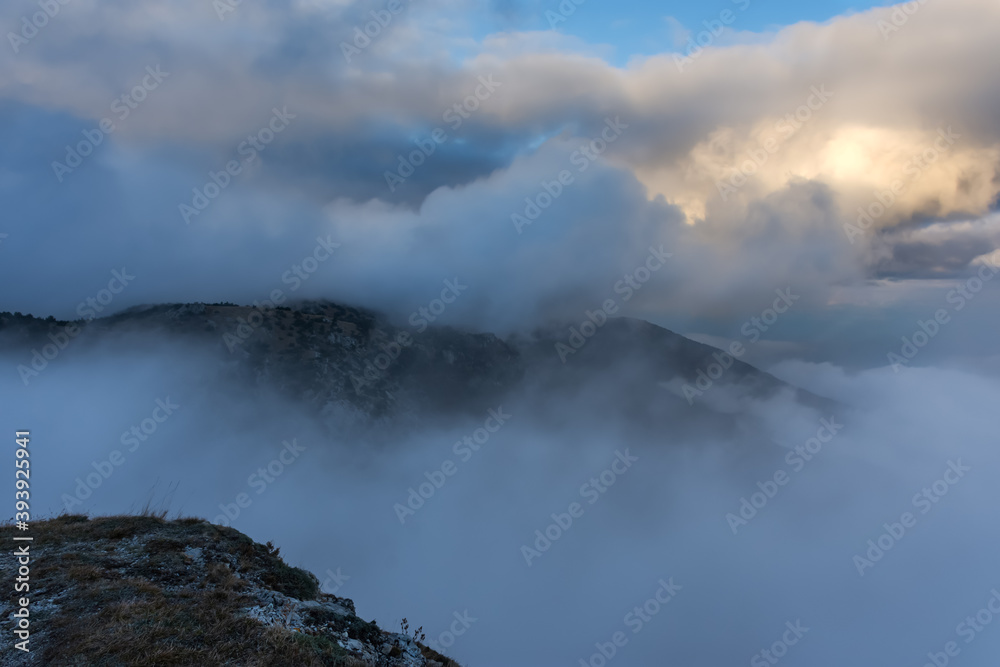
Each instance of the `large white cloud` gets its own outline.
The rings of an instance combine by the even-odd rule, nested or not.
[[[230,159],[247,134],[264,126],[273,107],[288,108],[297,118],[249,172],[191,229],[180,227],[173,213],[137,215],[138,204],[116,213],[131,219],[77,222],[115,241],[50,272],[49,294],[67,271],[104,273],[122,257],[149,265],[157,289],[135,291],[135,299],[251,298],[268,290],[273,274],[253,276],[268,255],[279,269],[302,253],[302,240],[335,228],[358,253],[315,283],[316,293],[405,311],[446,274],[459,271],[484,285],[469,312],[469,324],[498,325],[515,313],[534,319],[577,312],[657,242],[672,246],[675,263],[641,302],[647,314],[675,310],[718,312],[791,284],[819,303],[879,273],[910,277],[964,270],[953,248],[931,234],[921,239],[919,253],[908,236],[883,231],[948,217],[981,218],[997,198],[1000,151],[1000,101],[990,83],[1000,74],[993,30],[1000,8],[988,2],[924,3],[912,17],[884,7],[819,24],[799,23],[767,35],[730,35],[680,67],[673,53],[612,67],[598,49],[552,33],[502,33],[471,42],[463,4],[410,4],[348,64],[339,44],[372,17],[358,4],[243,5],[221,20],[203,2],[149,3],[140,9],[120,2],[71,4],[0,70],[0,99],[77,116],[84,127],[107,115],[111,101],[134,86],[147,65],[161,64],[171,75],[114,133],[101,163],[106,181],[153,194],[172,209]],[[629,126],[593,169],[522,236],[514,235],[508,219],[573,150],[601,133],[609,116]],[[448,141],[396,192],[385,185],[385,174],[437,127],[448,129]],[[482,76],[501,84],[453,131],[444,120],[448,109],[474,96]],[[964,241],[966,264],[986,252],[995,237],[976,233]],[[12,7],[4,12],[3,29],[15,29],[20,17]],[[79,195],[54,187],[54,196],[80,206]],[[858,231],[859,206],[872,212],[872,224]],[[158,230],[155,252],[147,244],[149,228]],[[888,33],[878,22],[895,20],[900,29]],[[730,179],[739,168],[750,174],[737,185]],[[328,229],[320,218],[332,214],[336,222]],[[171,267],[187,262],[183,278]]]

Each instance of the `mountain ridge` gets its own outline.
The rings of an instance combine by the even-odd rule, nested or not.
[[[556,393],[596,375],[630,369],[632,384],[644,384],[659,393],[658,402],[679,401],[696,411],[700,409],[690,392],[722,351],[640,319],[611,317],[566,354],[568,327],[549,326],[502,339],[494,334],[446,326],[402,327],[376,311],[323,301],[305,301],[278,307],[242,306],[229,303],[181,303],[136,306],[99,319],[66,321],[0,312],[0,347],[20,348],[31,355],[18,366],[23,379],[45,363],[55,348],[71,347],[67,332],[76,329],[73,341],[130,340],[157,333],[176,340],[188,340],[210,349],[240,382],[274,388],[341,424],[371,425],[422,414],[472,414],[528,385],[541,385]],[[785,389],[805,404],[828,410],[834,403],[790,385],[737,358],[731,358],[717,382],[757,397],[769,397]]]

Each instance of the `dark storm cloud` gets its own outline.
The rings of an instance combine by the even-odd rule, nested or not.
[[[876,267],[879,277],[899,279],[928,279],[957,278],[965,275],[978,268],[972,264],[976,259],[987,255],[1000,246],[1000,228],[997,224],[998,218],[995,214],[976,221],[961,220],[934,223],[920,227],[886,231],[876,242],[876,251],[886,253],[878,258]]]

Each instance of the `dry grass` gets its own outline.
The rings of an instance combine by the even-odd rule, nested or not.
[[[35,649],[42,664],[56,666],[245,665],[262,666],[289,665],[362,667],[367,664],[353,658],[331,639],[266,627],[241,613],[255,603],[243,593],[249,585],[261,585],[300,599],[315,598],[319,592],[315,576],[286,564],[269,547],[257,544],[239,532],[195,519],[167,521],[161,516],[125,516],[94,518],[68,515],[33,525],[32,591],[35,601],[55,598],[58,606],[33,613],[33,621],[45,634],[35,637]],[[198,565],[185,552],[186,547],[203,550]],[[0,538],[9,542],[13,528],[0,525]]]

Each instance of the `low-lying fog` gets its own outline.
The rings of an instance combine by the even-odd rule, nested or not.
[[[615,418],[615,401],[657,402],[663,395],[633,395],[596,383],[586,399],[509,400],[449,429],[406,433],[388,444],[333,436],[317,420],[281,397],[254,398],[218,380],[214,364],[190,348],[163,344],[155,356],[109,349],[55,359],[27,390],[14,373],[0,374],[5,432],[32,431],[33,513],[53,515],[65,511],[101,514],[137,511],[151,498],[153,507],[228,523],[261,542],[274,541],[287,561],[315,572],[328,591],[357,600],[359,614],[393,630],[405,616],[445,653],[472,667],[583,665],[807,665],[991,665],[1000,648],[1000,592],[996,419],[1000,383],[971,373],[927,368],[846,373],[836,367],[787,361],[772,369],[781,378],[852,406],[837,418],[797,406],[786,397],[743,404],[744,412],[766,422],[768,447],[652,432],[640,438]],[[0,362],[11,367],[24,361],[10,356]]]

